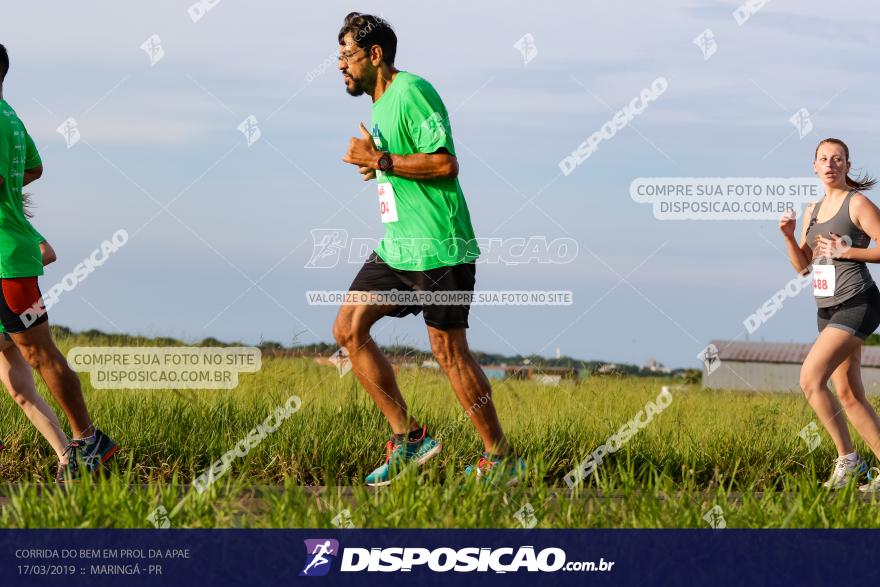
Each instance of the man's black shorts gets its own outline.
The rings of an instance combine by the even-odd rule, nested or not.
[[[392,268],[374,252],[367,259],[350,286],[349,291],[376,292],[404,291],[457,292],[473,292],[475,284],[475,274],[476,268],[473,262],[422,271],[404,271]],[[458,305],[436,304],[422,305],[395,305],[386,315],[396,317],[400,317],[423,312],[425,323],[429,326],[443,330],[468,327],[468,319],[470,303]]]

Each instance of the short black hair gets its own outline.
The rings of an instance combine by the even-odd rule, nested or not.
[[[381,46],[383,53],[383,61],[389,65],[393,65],[396,54],[397,38],[389,23],[382,18],[367,14],[352,12],[347,15],[338,36],[339,44],[343,44],[345,35],[351,33],[354,42],[360,47],[368,50],[374,45]]]
[[[5,47],[0,43],[0,84],[4,81],[9,69],[9,60],[7,51]]]

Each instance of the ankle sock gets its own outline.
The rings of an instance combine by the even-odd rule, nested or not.
[[[82,441],[86,443],[86,445],[91,445],[95,444],[96,440],[96,433],[95,433],[90,436],[87,437],[74,439],[75,440]]]
[[[486,453],[486,459],[493,462],[505,460],[511,456],[511,453],[501,455],[501,454],[490,453]]]
[[[393,434],[393,440],[397,443],[409,442],[413,442],[417,441],[421,439],[423,434],[423,426],[411,431],[407,434]]]
[[[843,455],[845,459],[851,462],[855,462],[859,460],[858,453],[854,451],[850,453],[849,454]]]

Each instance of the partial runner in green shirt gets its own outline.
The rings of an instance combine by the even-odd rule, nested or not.
[[[22,190],[26,170],[34,169],[42,165],[41,159],[33,141],[25,129],[24,125],[10,105],[4,100],[0,99],[0,175],[4,179],[0,188],[0,278],[30,277],[43,275],[43,265],[39,244],[43,239],[30,223],[25,213],[22,198]]]

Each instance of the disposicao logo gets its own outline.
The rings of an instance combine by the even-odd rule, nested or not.
[[[333,539],[325,539],[308,539],[304,540],[307,556],[305,565],[299,576],[304,576],[311,577],[327,575],[330,570],[332,560],[339,554],[339,544],[337,540]]]

